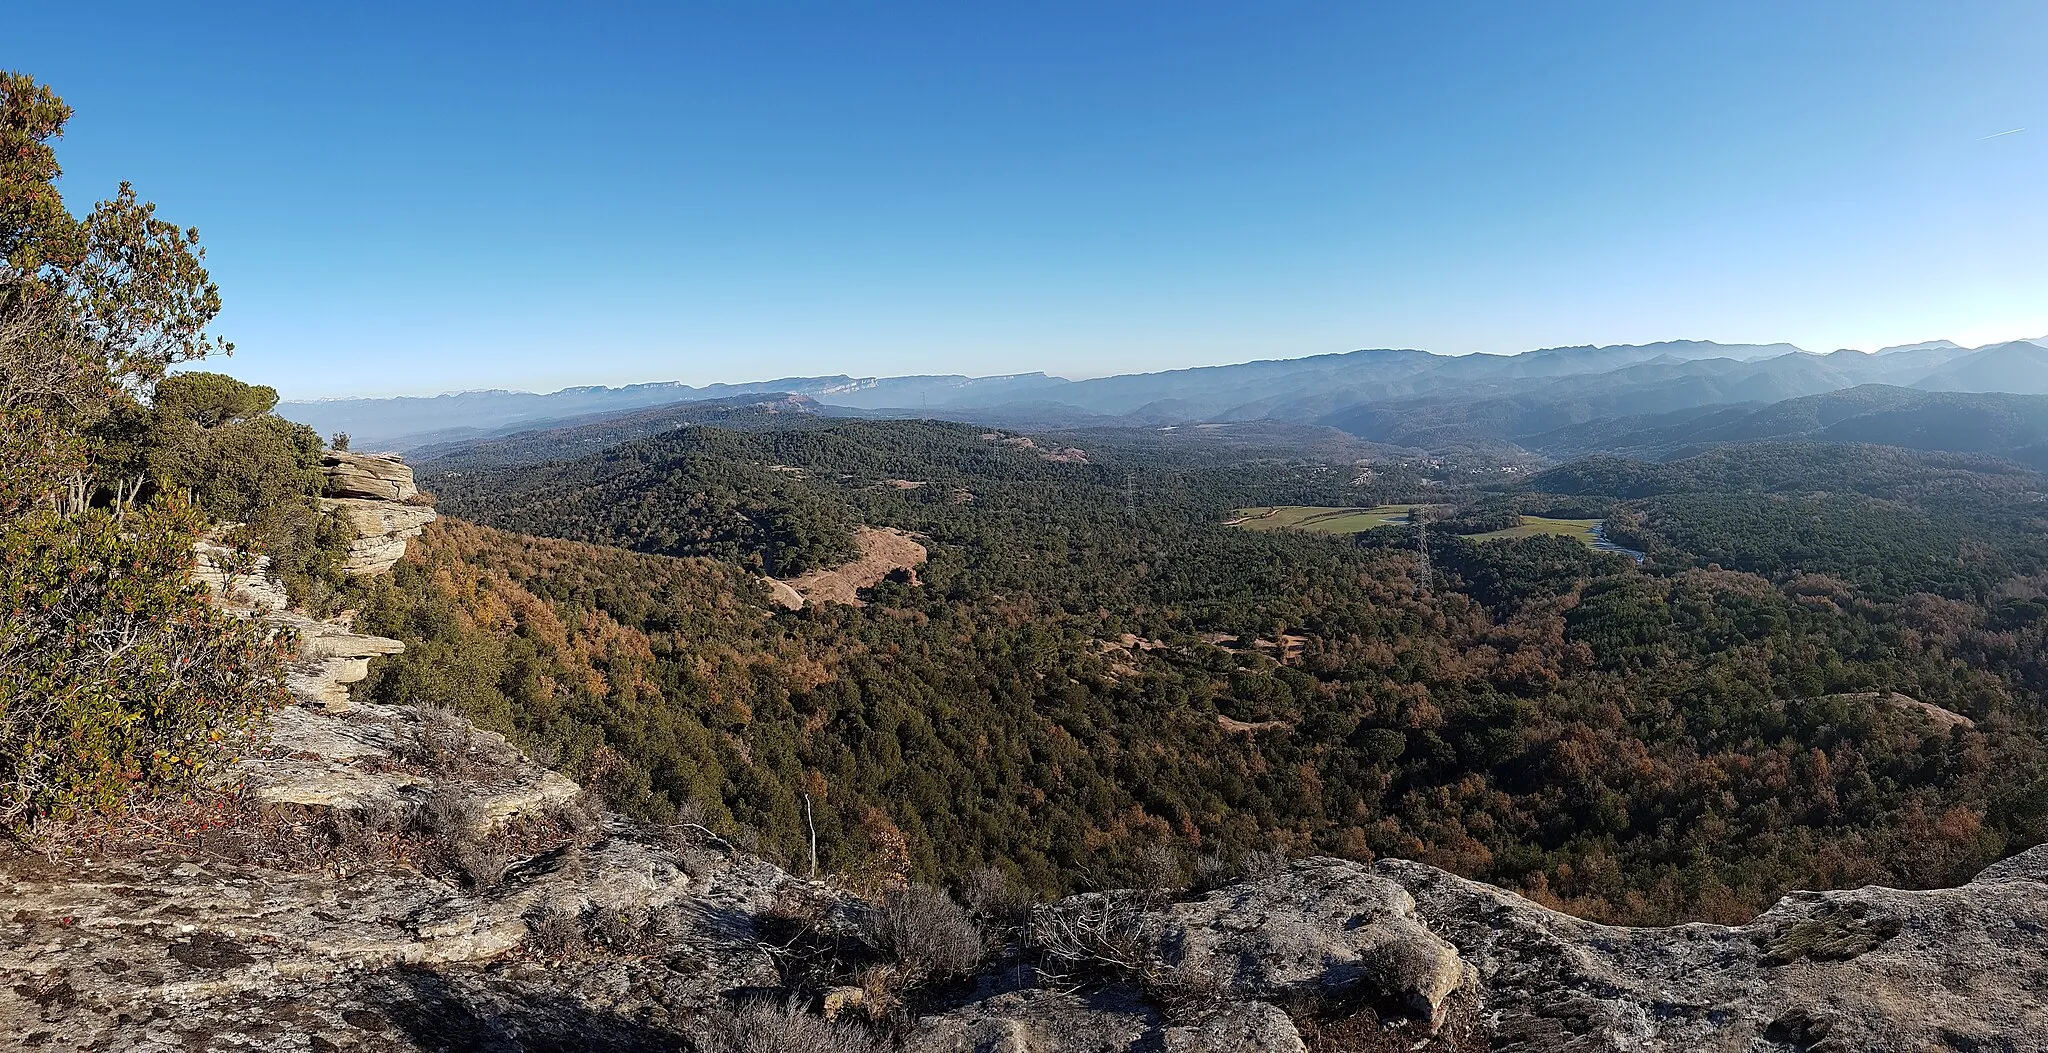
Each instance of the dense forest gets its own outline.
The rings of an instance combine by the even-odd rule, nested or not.
[[[1872,597],[1896,602],[1920,591],[1978,604],[1989,602],[2002,582],[2048,570],[2042,536],[2048,525],[2048,503],[2039,474],[2007,462],[1979,456],[1908,451],[1891,447],[1794,442],[1745,444],[1674,462],[1647,463],[1606,456],[1587,458],[1537,475],[1523,484],[1524,501],[1568,493],[1583,504],[1618,508],[1617,531],[1661,552],[1667,562],[1716,564],[1781,578],[1806,572],[1848,579]]]
[[[1167,879],[1199,858],[1274,849],[1420,858],[1606,920],[1746,917],[1792,886],[1951,883],[2010,851],[2048,839],[2048,772],[2039,702],[2048,579],[2037,576],[2027,515],[2042,480],[2008,465],[1854,446],[1818,459],[1784,447],[1730,448],[1696,464],[1581,463],[1497,492],[1433,486],[1414,471],[1270,456],[1268,450],[1104,442],[1083,450],[942,422],[807,421],[744,429],[692,426],[560,463],[427,462],[421,475],[459,522],[439,524],[364,602],[360,625],[410,642],[360,689],[377,698],[459,706],[653,818],[688,813],[793,859],[810,799],[827,868],[849,875],[907,871],[946,881],[994,865],[1042,892]],[[775,609],[757,574],[837,561],[860,523],[915,531],[931,562],[867,591],[865,605]],[[1291,503],[1358,505],[1425,498],[1439,514],[1425,575],[1412,527],[1384,527],[1351,538],[1223,527],[1230,508]],[[1558,536],[1475,542],[1459,535],[1520,515],[1595,514],[1650,555],[1641,565]]]

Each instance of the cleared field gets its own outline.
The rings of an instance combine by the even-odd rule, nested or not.
[[[1388,525],[1407,525],[1416,505],[1400,504],[1371,507],[1287,506],[1239,508],[1223,524],[1257,531],[1298,530],[1331,534],[1353,534]],[[1604,542],[1599,531],[1604,519],[1560,519],[1524,515],[1522,526],[1463,536],[1475,542],[1546,535],[1572,537],[1593,548],[1625,554],[1640,561],[1643,554]]]
[[[1589,545],[1593,545],[1598,539],[1597,531],[1603,521],[1598,519],[1556,519],[1534,516],[1524,516],[1522,526],[1467,536],[1469,540],[1478,541],[1546,535],[1553,535],[1574,537]]]
[[[1294,529],[1335,534],[1352,534],[1387,525],[1404,525],[1408,520],[1412,505],[1382,505],[1370,508],[1315,506],[1281,506],[1238,509],[1225,524],[1252,530]]]

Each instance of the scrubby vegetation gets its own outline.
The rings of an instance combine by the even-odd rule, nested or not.
[[[943,889],[921,884],[911,884],[887,893],[869,918],[866,935],[870,943],[892,959],[899,982],[909,985],[935,980],[956,979],[967,975],[980,965],[986,953],[985,938],[970,916]]]
[[[80,220],[69,211],[55,185],[60,171],[52,148],[71,112],[53,92],[20,73],[0,73],[0,819],[17,831],[39,818],[116,810],[135,793],[188,786],[233,758],[264,711],[282,698],[283,641],[211,609],[188,579],[194,540],[219,523],[247,521],[238,539],[249,550],[269,549],[295,581],[321,575],[313,494],[318,445],[308,432],[268,414],[276,393],[213,374],[168,374],[173,367],[231,349],[207,331],[221,300],[204,267],[197,232],[164,221],[126,185]]]
[[[743,1008],[728,1018],[718,1020],[702,1042],[704,1053],[883,1053],[890,1045],[854,1023],[829,1021],[812,1015],[795,1003],[760,1002]]]
[[[0,530],[0,820],[19,826],[37,817],[116,808],[138,787],[186,785],[245,747],[251,727],[282,692],[281,645],[198,600],[187,580],[197,522],[191,513],[147,507],[117,522],[115,514],[92,508],[67,517],[45,511],[18,518]]]

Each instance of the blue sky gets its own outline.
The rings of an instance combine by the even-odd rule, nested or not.
[[[10,12],[1,62],[50,82],[78,111],[59,153],[78,210],[129,178],[171,218],[200,227],[228,305],[219,328],[242,348],[226,368],[299,397],[666,380],[697,383],[827,373],[1051,371],[1073,377],[1397,345],[1455,353],[1682,338],[1866,347],[1944,337],[1971,344],[2048,332],[2048,4],[2010,2],[1590,3],[760,3],[721,4],[42,4]]]

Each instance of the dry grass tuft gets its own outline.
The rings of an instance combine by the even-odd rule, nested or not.
[[[701,1048],[705,1053],[885,1053],[891,1046],[855,1023],[829,1020],[808,1013],[793,1001],[785,1003],[756,1003],[742,1008],[727,1017],[714,1022],[702,1039]]]
[[[982,961],[986,949],[982,934],[970,916],[943,890],[932,886],[916,884],[891,892],[866,919],[865,934],[875,947],[894,960],[905,987],[927,981],[955,978],[971,973]]]

